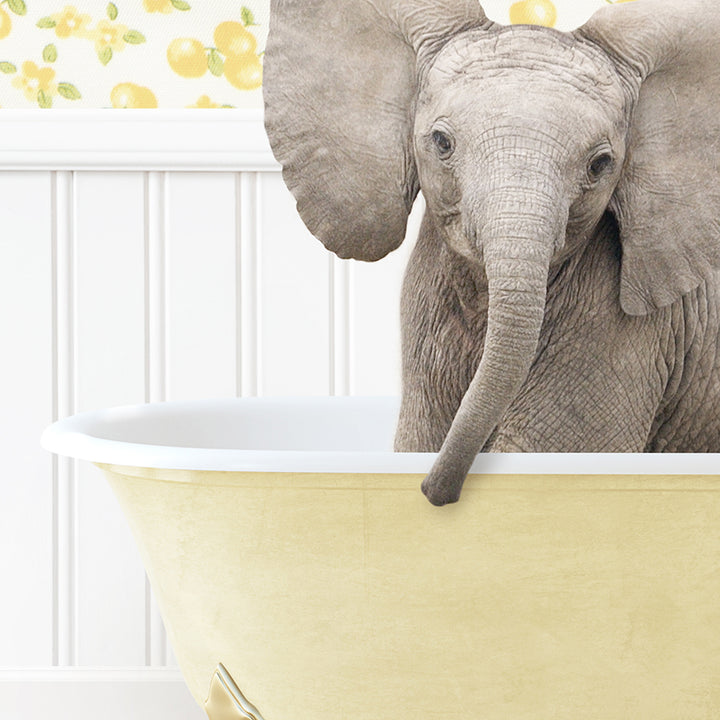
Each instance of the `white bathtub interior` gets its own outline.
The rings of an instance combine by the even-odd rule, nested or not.
[[[111,442],[184,448],[268,451],[345,452],[393,452],[393,438],[399,407],[398,398],[333,398],[327,397],[291,398],[244,398],[241,402],[231,399],[166,403],[102,410],[76,419],[71,426],[78,435],[87,432],[94,438]]]

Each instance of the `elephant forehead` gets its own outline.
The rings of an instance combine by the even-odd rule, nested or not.
[[[553,88],[565,87],[569,91],[576,90],[591,97],[607,97],[613,101],[624,99],[622,83],[613,63],[606,54],[594,45],[580,41],[570,34],[538,26],[506,26],[495,32],[472,30],[456,36],[441,50],[427,74],[423,93],[428,96],[456,94],[470,85],[477,93],[512,83],[520,83],[526,92],[532,92],[534,86],[540,93]]]

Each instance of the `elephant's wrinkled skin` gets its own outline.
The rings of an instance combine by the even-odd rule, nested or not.
[[[547,308],[536,355],[527,378],[484,450],[506,452],[716,452],[720,450],[720,360],[717,331],[720,326],[720,277],[717,273],[678,301],[645,316],[630,316],[623,312],[618,301],[621,250],[615,220],[608,213],[591,242],[553,272],[549,283]],[[405,351],[403,410],[396,441],[400,449],[410,451],[439,450],[480,359],[485,334],[487,296],[482,278],[476,278],[466,263],[436,241],[431,228],[424,228],[405,279],[403,310]],[[423,327],[442,327],[441,333],[417,332]]]

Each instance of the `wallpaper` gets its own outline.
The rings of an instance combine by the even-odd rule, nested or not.
[[[269,0],[76,0],[70,5],[63,0],[0,0],[0,108],[262,108],[262,60],[268,24]],[[612,0],[488,0],[482,4],[489,18],[504,23],[534,23],[567,30],[580,25],[598,8]]]
[[[268,0],[76,0],[72,5],[60,0],[0,0],[0,107],[7,108],[112,108],[261,107],[262,55],[268,28]]]

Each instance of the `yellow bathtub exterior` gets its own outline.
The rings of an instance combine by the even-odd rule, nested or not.
[[[449,720],[709,720],[720,717],[720,476],[470,476],[458,505],[433,508],[418,491],[422,475],[296,474],[174,471],[102,466],[130,521],[183,673],[198,703],[205,704],[217,665],[222,663],[244,695],[266,720],[410,720],[433,715]]]

